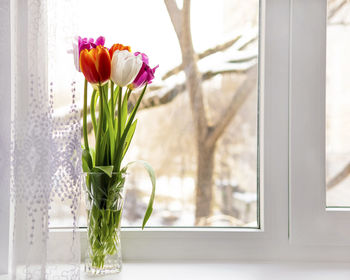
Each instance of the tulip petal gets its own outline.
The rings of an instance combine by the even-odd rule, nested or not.
[[[113,82],[122,87],[127,85],[131,83],[139,71],[142,65],[142,61],[141,58],[135,56],[126,50],[121,51],[117,50],[114,54],[112,60],[112,65],[111,78]]]
[[[102,36],[101,36],[97,38],[95,43],[97,46],[102,45],[100,46],[104,46],[105,42],[105,38]]]
[[[100,82],[102,82],[102,83],[108,80],[109,80],[111,73],[111,62],[109,53],[107,49],[99,45],[98,47],[97,45],[96,65],[97,72],[99,73],[100,78]]]
[[[110,56],[112,60],[113,56],[113,55],[115,51],[120,50],[118,51],[126,50],[130,52],[131,52],[131,50],[130,46],[125,46],[122,44],[113,44],[113,45],[109,50]]]
[[[89,51],[85,48],[80,54],[80,68],[88,82],[93,83],[98,83],[99,81],[99,75],[96,69],[95,63],[94,54],[93,50]]]
[[[138,56],[140,55],[142,59],[142,61],[148,65],[149,64],[149,60],[147,55],[144,53],[138,52],[133,53],[135,54],[133,55]]]

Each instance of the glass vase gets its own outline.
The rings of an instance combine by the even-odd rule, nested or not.
[[[83,181],[86,197],[87,221],[87,238],[88,244],[85,259],[85,271],[89,274],[100,275],[117,273],[121,271],[122,265],[121,245],[120,236],[120,224],[124,201],[124,193],[125,173],[114,173],[110,176],[105,173],[88,172],[90,173],[84,173]]]

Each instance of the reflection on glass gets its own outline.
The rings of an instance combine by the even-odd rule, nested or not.
[[[92,5],[92,0],[88,0],[84,5],[84,18],[80,19],[77,28],[78,34],[90,37],[105,36],[107,47],[116,42],[132,46],[132,51],[141,51],[148,54],[151,65],[159,64],[154,81],[138,115],[138,127],[128,153],[125,162],[136,159],[147,160],[154,168],[157,175],[157,189],[154,213],[148,223],[149,226],[216,226],[257,227],[257,156],[257,62],[258,48],[259,0],[228,0],[206,1],[195,0],[191,2],[191,20],[190,25],[193,45],[196,56],[186,56],[191,49],[188,45],[182,55],[179,43],[167,10],[163,1],[143,1],[139,0],[121,1],[102,1],[105,5]],[[147,198],[151,187],[144,170],[136,168],[129,170],[124,214],[122,226],[140,226],[147,203]],[[60,60],[56,68],[65,78],[69,67],[74,72],[73,58],[67,54],[62,46]],[[51,216],[57,217],[53,226],[64,226],[64,207],[58,203]],[[69,96],[57,86],[56,91],[59,106],[63,107],[70,103]],[[78,74],[76,90],[82,92],[82,76]],[[63,90],[70,79],[57,81]],[[132,20],[127,12],[115,13],[121,11],[133,10]],[[99,7],[111,7],[102,13],[98,12]],[[82,227],[86,218],[81,217]],[[182,71],[181,66],[182,62],[186,71]]]
[[[350,4],[348,1],[328,0],[328,7],[327,44],[327,69],[326,92],[326,160],[327,206],[350,206],[350,105],[350,78],[349,80],[350,66],[349,62],[350,58],[349,52],[350,46]]]

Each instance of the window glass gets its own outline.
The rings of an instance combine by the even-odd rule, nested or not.
[[[350,108],[350,81],[348,77],[350,70],[350,66],[349,61],[350,57],[349,53],[350,43],[350,4],[346,1],[328,0],[327,47],[327,65],[326,88],[326,160],[327,206],[350,206]]]
[[[205,1],[195,0],[191,2],[191,29],[193,46],[197,56],[195,61],[202,80],[195,86],[201,89],[199,98],[203,103],[206,127],[206,139],[214,139],[208,147],[198,144],[196,137],[195,113],[191,104],[190,91],[185,89],[185,84],[194,86],[180,69],[182,58],[179,43],[164,2],[135,0],[123,1],[101,1],[86,0],[80,5],[76,31],[79,36],[96,38],[101,35],[106,37],[106,47],[118,43],[131,46],[132,51],[141,51],[149,55],[151,67],[159,64],[155,79],[151,85],[138,114],[138,127],[124,163],[137,159],[145,160],[153,166],[157,175],[157,187],[154,211],[147,226],[191,226],[258,227],[258,210],[258,93],[257,84],[259,5],[259,0],[227,0]],[[63,29],[56,28],[57,48],[51,59],[56,66],[50,75],[55,77],[55,106],[62,112],[71,103],[72,77],[74,77],[74,90],[83,92],[83,75],[74,73],[73,56],[67,53],[70,40]],[[146,208],[151,187],[147,173],[136,167],[129,169],[122,226],[140,226]],[[52,226],[65,226],[64,214],[70,207],[58,203],[52,210]],[[80,225],[85,226],[85,219],[83,214]],[[65,16],[56,12],[48,16]],[[210,138],[209,133],[214,131],[217,136]],[[85,209],[83,198],[81,209]],[[94,140],[90,137],[91,146]]]

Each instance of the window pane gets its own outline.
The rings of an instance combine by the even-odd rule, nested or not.
[[[257,83],[259,0],[227,0],[205,1],[195,0],[191,2],[191,27],[193,47],[198,56],[198,60],[194,60],[198,68],[198,72],[185,67],[188,75],[181,71],[182,56],[177,37],[163,1],[144,1],[140,0],[118,1],[101,0],[97,7],[92,0],[85,0],[77,28],[80,36],[96,38],[101,35],[106,36],[106,46],[111,46],[114,42],[132,46],[132,51],[143,51],[149,56],[151,67],[159,64],[154,81],[151,85],[138,114],[138,126],[124,163],[138,159],[146,160],[153,166],[157,175],[157,189],[154,211],[148,223],[149,226],[218,226],[257,227],[258,175],[257,171],[258,159],[258,96]],[[147,173],[137,166],[129,169],[125,206],[122,226],[140,226],[146,208],[151,187]],[[66,73],[66,68],[74,69],[72,57],[66,54],[60,61],[61,69],[56,70]],[[59,211],[61,205],[57,204],[57,226],[64,225],[64,211]],[[77,79],[76,90],[82,92],[82,74]],[[188,77],[197,74],[202,82],[195,83]],[[196,129],[198,122],[205,124],[204,128]],[[94,136],[90,134],[90,144],[94,145]],[[190,61],[184,60],[184,65],[191,65]],[[62,79],[58,82],[67,84],[67,80]],[[199,134],[204,135],[198,140],[195,136]],[[190,103],[194,95],[197,102]],[[71,96],[66,95],[67,105]],[[84,216],[80,222],[85,225]],[[61,106],[66,102],[61,100]]]
[[[350,4],[346,1],[328,0],[327,50],[327,52],[326,117],[326,158],[327,206],[350,206],[350,108],[350,82],[349,78],[350,68],[349,60],[350,36]]]

